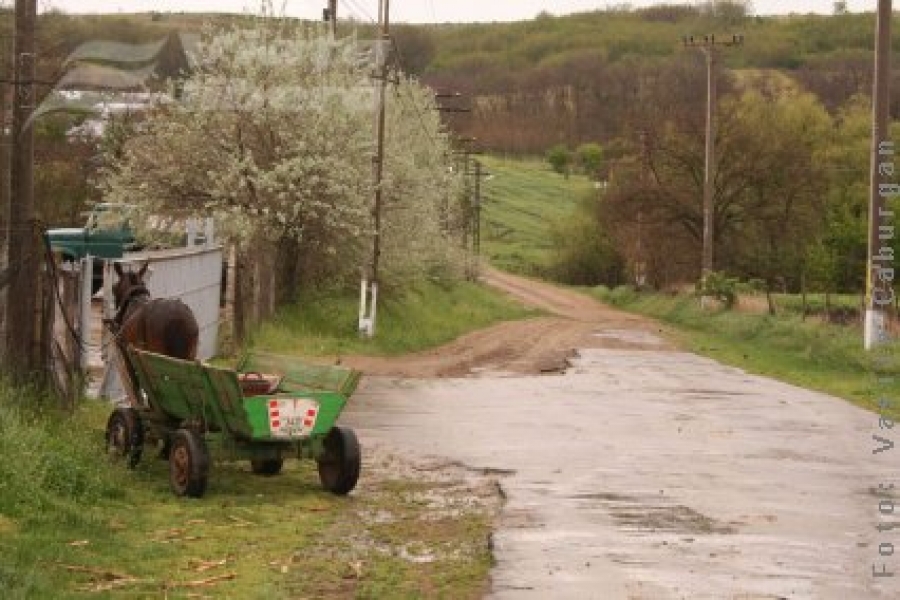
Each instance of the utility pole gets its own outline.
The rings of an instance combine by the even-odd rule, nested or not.
[[[388,65],[387,56],[390,49],[390,0],[379,0],[379,24],[380,33],[375,45],[376,68],[375,121],[376,153],[373,160],[374,172],[374,197],[372,213],[374,226],[372,254],[368,278],[364,275],[361,285],[361,296],[359,326],[360,333],[369,338],[374,337],[376,330],[377,306],[379,275],[379,263],[381,251],[381,219],[383,192],[382,188],[383,178],[385,134],[385,112],[386,90],[388,75]]]
[[[701,38],[692,36],[683,38],[684,47],[699,47],[706,56],[707,74],[707,98],[704,183],[703,190],[703,222],[702,241],[701,282],[705,282],[707,277],[714,271],[714,188],[716,171],[715,150],[716,123],[715,114],[717,100],[716,71],[718,48],[742,45],[744,40],[743,35],[734,35],[728,41],[717,41],[714,35],[708,35]]]
[[[325,10],[325,19],[330,25],[330,32],[332,40],[337,39],[337,0],[328,0],[328,6]]]
[[[5,307],[7,303],[6,285],[2,282],[6,279],[7,257],[7,242],[9,211],[9,174],[10,170],[8,125],[7,82],[12,80],[9,59],[11,55],[11,48],[7,48],[7,42],[13,37],[4,30],[0,34],[3,41],[0,47],[0,76],[3,80],[0,84],[0,307]],[[6,320],[5,309],[0,309],[0,365],[4,364],[4,357],[6,353]]]
[[[483,175],[481,162],[477,160],[473,160],[475,171],[474,192],[473,239],[473,250],[474,256],[473,275],[473,279],[477,280],[480,268],[481,225],[481,183]]]
[[[35,228],[33,186],[33,127],[28,121],[34,107],[36,0],[15,0],[15,31],[13,55],[14,89],[11,136],[12,148],[8,234],[8,263],[11,278],[6,297],[12,301],[6,303],[7,344],[6,359],[15,380],[23,381],[38,371],[36,309],[37,305],[38,251]]]
[[[889,139],[891,59],[890,61],[892,4],[891,0],[878,0],[875,58],[875,76],[873,94],[873,130],[871,155],[866,306],[864,333],[864,347],[869,350],[886,343],[888,335],[885,316],[886,309],[893,305],[894,254],[892,244],[895,230],[894,213],[886,208],[885,198],[899,194],[896,186],[892,185],[892,177],[895,171],[894,154],[894,143]]]
[[[482,163],[478,160],[474,159],[472,160],[475,170],[474,196],[473,207],[474,211],[472,227],[473,227],[473,250],[474,256],[473,275],[473,279],[477,281],[480,271],[480,265],[481,243],[482,236],[481,231],[481,215],[483,203],[482,190],[482,181],[491,179],[493,176],[490,172],[484,171]]]

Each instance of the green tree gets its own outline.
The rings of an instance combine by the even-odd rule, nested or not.
[[[601,284],[613,286],[620,284],[624,278],[624,262],[596,209],[597,198],[592,194],[582,200],[578,209],[571,217],[551,227],[551,239],[554,251],[553,259],[550,269],[551,276],[560,282],[572,285],[597,285]]]
[[[765,280],[771,289],[775,284],[796,282],[802,272],[806,247],[821,233],[822,197],[825,191],[825,162],[820,149],[827,147],[832,121],[820,103],[809,94],[788,94],[772,98],[753,91],[723,98],[718,110],[717,167],[713,196],[714,252],[716,269]],[[608,214],[623,246],[638,237],[638,229],[643,227],[644,237],[654,244],[673,244],[665,254],[672,269],[683,252],[682,240],[692,240],[693,276],[698,275],[703,223],[704,136],[702,126],[692,119],[676,120],[664,118],[656,123],[646,120],[642,140],[635,143],[630,169],[618,168],[607,206]]]
[[[568,179],[573,157],[569,149],[564,145],[558,145],[548,150],[547,159],[554,171],[565,176]]]
[[[579,167],[583,173],[593,180],[597,181],[601,179],[601,173],[604,161],[604,155],[603,148],[600,144],[594,143],[587,143],[579,146],[576,151],[577,158]]]

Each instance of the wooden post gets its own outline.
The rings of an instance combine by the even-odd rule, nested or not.
[[[330,26],[330,30],[331,38],[336,40],[337,34],[337,8],[338,4],[337,0],[329,0],[329,5],[328,9]]]
[[[33,126],[28,122],[34,108],[35,42],[36,0],[15,0],[14,76],[15,84],[12,126],[12,155],[8,233],[8,261],[11,268],[10,284],[7,293],[10,301],[6,303],[7,347],[6,362],[15,380],[23,381],[31,378],[39,373],[37,312],[41,309],[38,293],[40,255],[35,228],[33,184]]]

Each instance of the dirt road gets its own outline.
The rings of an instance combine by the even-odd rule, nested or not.
[[[559,373],[566,370],[577,348],[645,348],[652,334],[659,331],[659,326],[649,320],[604,306],[583,295],[536,281],[521,278],[492,269],[485,269],[482,281],[513,296],[527,306],[547,312],[550,316],[499,324],[464,336],[442,347],[397,358],[345,357],[343,362],[368,374],[412,378],[435,378],[468,376],[480,373],[535,374]],[[666,346],[660,338],[652,338],[657,348]],[[596,336],[598,328],[604,328],[606,335]]]
[[[649,599],[900,598],[897,578],[873,578],[873,568],[900,572],[900,557],[880,556],[900,542],[900,534],[876,529],[894,517],[878,512],[892,502],[878,495],[878,485],[894,483],[899,472],[893,450],[873,455],[873,434],[881,434],[877,417],[837,399],[751,375],[666,346],[653,323],[605,308],[575,293],[489,271],[486,281],[553,315],[518,324],[506,324],[471,335],[441,349],[406,359],[370,363],[381,376],[368,376],[344,416],[367,444],[385,447],[400,455],[439,457],[498,478],[507,502],[492,541],[496,560],[490,596],[497,598]],[[537,375],[552,366],[569,365],[554,375]]]

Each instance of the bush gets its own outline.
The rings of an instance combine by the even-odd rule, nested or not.
[[[615,306],[626,306],[636,301],[639,295],[633,286],[629,285],[615,287],[603,296],[600,297],[607,302]]]
[[[739,281],[735,278],[731,278],[722,272],[710,272],[698,286],[697,295],[711,297],[721,302],[726,309],[731,309],[735,305]]]
[[[571,163],[572,163],[572,154],[566,146],[562,145],[558,145],[549,150],[547,155],[547,159],[554,171],[567,177],[569,176]]]

